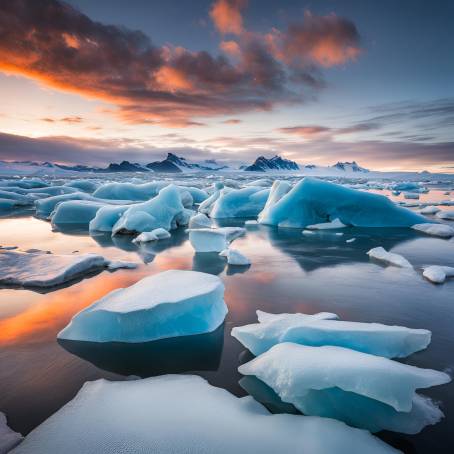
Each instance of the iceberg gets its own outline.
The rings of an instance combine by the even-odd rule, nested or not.
[[[151,182],[143,184],[135,184],[127,182],[122,183],[118,182],[105,184],[98,188],[93,194],[94,197],[104,199],[124,200],[141,201],[146,201],[156,196],[161,189],[162,189],[169,184],[163,181]]]
[[[227,248],[219,253],[220,256],[225,257],[227,258],[227,262],[229,265],[246,266],[250,265],[251,263],[249,259],[240,252],[237,250]]]
[[[243,189],[231,190],[222,189],[219,196],[214,202],[209,213],[211,218],[216,219],[242,217],[252,217],[257,216],[259,212],[263,209],[267,200],[270,190],[259,187],[248,187]]]
[[[82,179],[77,179],[68,182],[63,186],[66,186],[71,187],[76,189],[90,194],[94,192],[101,185],[97,182],[92,180]]]
[[[177,216],[181,215],[184,209],[180,192],[175,185],[169,185],[160,191],[158,195],[152,199],[146,202],[135,204],[127,208],[112,228],[112,234],[123,233],[139,233],[147,231],[151,231],[158,228],[162,228],[168,231],[177,228]],[[100,212],[100,217],[104,215]],[[108,213],[109,217],[113,213]]]
[[[148,232],[143,232],[136,237],[132,242],[134,243],[138,243],[154,241],[164,239],[170,238],[171,237],[170,233],[166,230],[162,228],[158,228]]]
[[[192,271],[171,270],[147,277],[127,288],[114,290],[87,308],[75,315],[70,322],[58,335],[59,339],[99,342],[143,342],[179,336],[184,336],[212,332],[223,323],[227,310],[224,300],[224,287],[221,280],[216,276],[209,274]]]
[[[431,332],[424,329],[413,329],[397,326],[391,326],[375,323],[367,323],[333,320],[333,314],[322,313],[313,315],[299,314],[267,314],[260,311],[259,323],[242,326],[233,328],[231,334],[250,351],[257,356],[268,350],[276,344],[287,342],[316,347],[328,345],[348,348],[362,352],[392,358],[401,358],[424,349],[429,345],[431,338]]]
[[[91,453],[102,454],[157,453],[161,454],[202,453],[230,454],[234,453],[289,454],[322,454],[345,453],[352,454],[389,454],[399,452],[366,431],[349,427],[341,422],[327,418],[282,414],[273,415],[250,396],[239,398],[224,390],[208,384],[203,378],[192,375],[166,375],[140,380],[110,382],[103,379],[86,383],[76,397],[30,433],[16,449],[13,454],[38,454],[61,453],[70,454]]]
[[[189,229],[207,228],[211,228],[211,221],[206,215],[202,213],[198,213],[190,218],[188,225]]]
[[[304,228],[309,225],[330,222],[337,218],[344,224],[360,227],[409,227],[415,224],[428,222],[426,218],[405,208],[396,205],[386,197],[381,195],[360,191],[324,181],[306,177],[287,192],[288,186],[284,185],[281,190],[282,183],[274,183],[264,210],[260,213],[258,219],[260,223],[283,227]]]
[[[196,252],[220,252],[228,248],[228,245],[236,238],[245,234],[245,229],[237,227],[223,227],[221,228],[208,228],[188,229],[189,235],[189,240]]]
[[[412,229],[425,233],[429,235],[444,238],[449,238],[454,236],[454,228],[448,225],[444,224],[425,223],[423,224],[416,224],[412,226]]]
[[[78,255],[74,254],[67,255],[47,254],[40,252],[29,253],[14,251],[0,251],[0,284],[10,286],[37,287],[52,287],[60,285],[78,278],[88,273],[101,270],[107,266],[109,262],[104,257],[94,254],[82,254]]]
[[[416,389],[425,388],[448,383],[451,379],[446,373],[428,369],[422,369],[385,358],[341,347],[333,346],[310,347],[293,343],[280,343],[251,361],[238,367],[239,372],[244,375],[254,375],[275,390],[284,402],[293,403],[296,399],[306,396],[310,391],[325,390],[336,388],[386,404],[399,412],[411,412]]]
[[[423,272],[423,276],[427,279],[433,283],[439,284],[444,283],[447,277],[454,277],[454,267],[444,266],[433,265],[425,268]]]
[[[288,318],[293,318],[295,315],[302,319],[302,318],[306,317],[315,320],[338,320],[339,318],[337,314],[326,312],[322,312],[310,315],[301,313],[281,313],[277,314],[265,312],[258,309],[256,312],[259,323],[266,323],[284,319],[290,317]]]
[[[377,247],[368,251],[367,253],[369,257],[377,261],[382,262],[387,265],[390,265],[403,268],[413,268],[411,264],[402,255],[388,252],[382,247]]]

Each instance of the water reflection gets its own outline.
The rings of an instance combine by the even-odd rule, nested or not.
[[[165,339],[143,343],[105,343],[72,341],[59,339],[58,342],[64,349],[104,370],[126,376],[134,375],[143,378],[157,375],[173,373],[183,373],[193,371],[214,371],[218,369],[223,348],[224,332],[224,324],[212,332],[205,334]]]

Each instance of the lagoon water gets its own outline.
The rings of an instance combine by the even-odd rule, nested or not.
[[[454,266],[454,241],[429,237],[409,229],[343,229],[342,237],[328,231],[304,237],[299,229],[280,229],[257,225],[247,226],[247,236],[234,241],[234,245],[253,262],[250,268],[227,266],[224,258],[212,253],[195,254],[183,229],[172,232],[171,239],[136,246],[130,236],[91,235],[74,225],[67,231],[53,232],[48,222],[34,218],[30,211],[0,220],[0,237],[2,246],[17,246],[22,249],[37,248],[57,253],[92,252],[114,259],[141,262],[135,270],[104,271],[86,278],[68,287],[45,293],[30,290],[5,288],[0,290],[0,410],[8,415],[9,426],[25,435],[72,398],[86,381],[101,378],[124,380],[132,376],[146,377],[166,373],[194,373],[205,377],[211,384],[225,388],[239,396],[247,394],[238,383],[241,377],[236,368],[252,357],[230,334],[231,328],[256,321],[255,311],[313,313],[322,311],[335,312],[344,320],[385,323],[432,330],[433,336],[429,348],[404,360],[416,366],[451,371],[454,365],[454,279],[442,285],[433,285],[422,277],[421,266],[432,264]],[[219,275],[224,281],[229,312],[224,325],[211,334],[140,344],[96,344],[56,340],[56,335],[77,312],[112,290],[131,285],[144,277],[168,269],[191,269]],[[426,394],[440,402],[446,417],[436,426],[428,427],[415,437],[383,432],[380,437],[407,453],[454,452],[454,436],[451,429],[454,419],[454,383],[427,390]],[[365,252],[377,246],[402,254],[414,265],[414,270],[386,267],[370,261]],[[217,224],[225,226],[242,226],[245,219],[231,219]],[[345,243],[349,238],[357,238],[353,243]],[[431,201],[438,194],[431,190]]]

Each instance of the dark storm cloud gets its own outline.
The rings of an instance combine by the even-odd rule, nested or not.
[[[194,118],[270,109],[277,103],[302,101],[304,93],[323,86],[317,66],[333,66],[355,58],[359,51],[357,30],[351,22],[333,15],[319,17],[306,13],[303,23],[294,25],[285,33],[274,30],[267,36],[244,31],[239,8],[246,2],[234,1],[216,2],[212,10],[212,17],[225,27],[222,14],[233,14],[237,21],[234,28],[226,31],[240,34],[239,54],[232,61],[229,56],[213,56],[206,52],[193,52],[178,46],[157,46],[142,32],[96,22],[67,4],[54,0],[12,0],[0,2],[0,71],[22,75],[38,81],[50,87],[105,101],[117,107],[115,113],[127,122],[162,123],[175,126],[200,125]],[[308,43],[297,57],[295,50],[303,41]],[[232,40],[231,50],[236,46]]]

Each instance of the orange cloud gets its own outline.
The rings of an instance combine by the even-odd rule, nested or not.
[[[220,44],[220,49],[227,54],[232,55],[230,56],[238,57],[241,55],[241,51],[239,46],[237,42],[231,40],[229,41],[222,41]]]
[[[243,31],[243,21],[241,13],[241,9],[245,6],[247,0],[216,0],[210,11],[210,15],[216,27],[222,34],[226,34],[230,33],[240,35]]]

